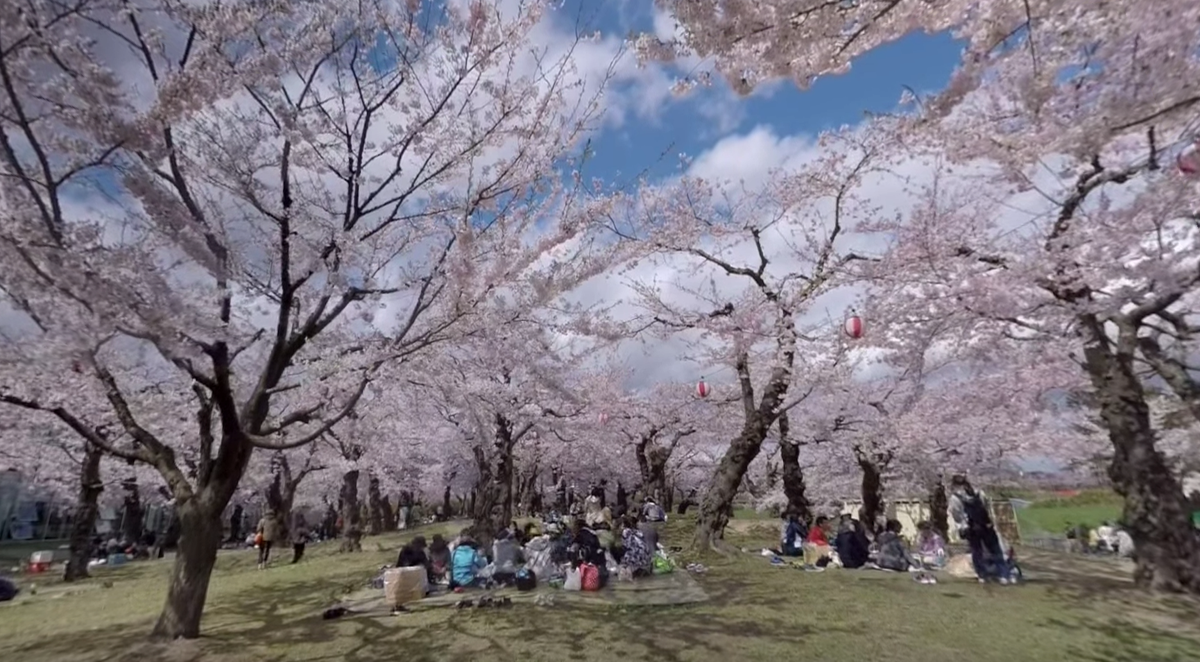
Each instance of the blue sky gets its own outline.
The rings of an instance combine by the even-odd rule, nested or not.
[[[895,108],[906,85],[921,93],[939,91],[946,84],[961,54],[961,46],[947,34],[934,35],[916,34],[873,51],[854,62],[851,72],[845,75],[820,79],[807,92],[790,85],[776,85],[769,91],[730,104],[727,91],[703,90],[680,102],[668,104],[655,119],[632,118],[593,142],[594,154],[587,173],[607,180],[618,171],[628,176],[654,165],[669,146],[669,158],[651,171],[666,174],[677,167],[676,154],[699,155],[725,135],[748,132],[757,126],[769,126],[777,136],[810,135],[846,124],[858,124],[866,111],[885,112]],[[652,3],[645,0],[635,5],[632,0],[568,0],[562,11],[574,16],[581,10],[604,34],[624,34],[654,30]],[[720,109],[726,120],[736,116],[736,121],[715,131],[714,107],[721,103],[728,107]]]

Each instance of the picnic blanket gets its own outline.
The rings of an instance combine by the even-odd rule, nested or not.
[[[708,595],[696,580],[687,572],[675,572],[669,574],[655,575],[630,582],[612,581],[606,588],[596,592],[566,591],[541,584],[534,591],[520,592],[513,588],[504,588],[493,590],[470,590],[462,593],[440,592],[418,601],[405,604],[409,611],[453,607],[463,600],[477,600],[482,597],[509,597],[514,604],[533,604],[539,595],[551,595],[555,605],[633,605],[652,606],[690,604],[707,601]],[[392,611],[385,597],[384,590],[365,588],[344,597],[340,604],[358,615],[386,615]]]

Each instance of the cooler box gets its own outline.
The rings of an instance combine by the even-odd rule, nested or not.
[[[53,561],[54,553],[53,551],[39,551],[32,554],[30,558],[30,564],[48,564]]]
[[[427,575],[425,567],[421,566],[414,567],[392,568],[385,571],[383,577],[386,604],[391,607],[399,607],[423,599],[427,590]]]

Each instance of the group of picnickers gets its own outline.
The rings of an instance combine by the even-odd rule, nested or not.
[[[776,565],[788,564],[783,557],[800,557],[799,567],[809,570],[819,571],[831,566],[851,569],[868,567],[883,570],[917,572],[916,579],[923,583],[937,583],[929,571],[945,567],[949,560],[945,540],[929,522],[919,522],[914,548],[910,547],[902,535],[903,527],[900,521],[890,518],[872,533],[861,520],[843,513],[837,521],[821,515],[807,523],[790,511],[783,514],[779,550],[764,550]],[[972,569],[979,581],[1009,585],[1021,578],[1011,550],[1004,542],[995,526],[987,496],[973,486],[964,475],[956,475],[951,480],[947,510],[959,536],[969,546]]]

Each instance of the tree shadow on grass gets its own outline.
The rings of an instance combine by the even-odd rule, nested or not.
[[[1078,614],[1074,617],[1050,618],[1045,627],[1087,631],[1092,644],[1086,650],[1073,645],[1069,651],[1073,659],[1089,662],[1193,662],[1200,659],[1200,632],[1195,619],[1200,610],[1200,601],[1188,597],[1155,595],[1135,586],[1130,575],[1131,568],[1114,560],[1038,550],[1026,554],[1023,563],[1030,569],[1034,585],[1044,585],[1050,598],[1064,605],[1064,613]]]

